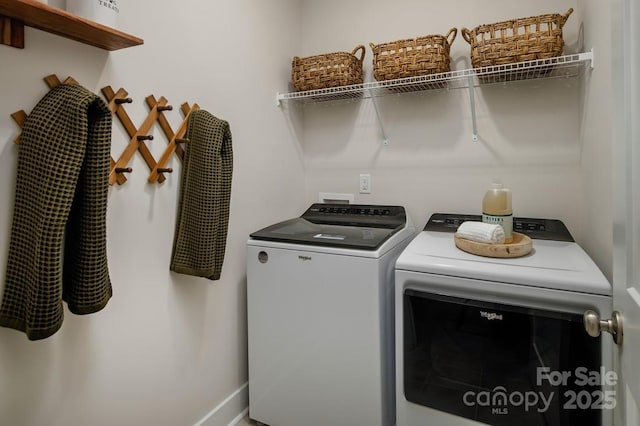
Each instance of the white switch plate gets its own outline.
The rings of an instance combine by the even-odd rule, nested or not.
[[[359,187],[359,192],[362,194],[370,194],[371,192],[371,175],[369,174],[360,174]]]

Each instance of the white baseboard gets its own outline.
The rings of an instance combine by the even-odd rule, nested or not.
[[[214,408],[202,419],[193,426],[232,426],[237,424],[248,412],[248,382],[240,387]]]
[[[247,406],[237,417],[230,422],[228,426],[235,426],[239,423],[247,416],[249,412],[249,408]]]

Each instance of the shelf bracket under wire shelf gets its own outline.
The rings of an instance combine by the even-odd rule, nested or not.
[[[469,93],[471,114],[472,126],[472,141],[476,142],[479,140],[477,128],[476,112],[475,103],[475,97],[473,80],[473,76],[469,74],[468,79],[468,89]]]
[[[389,141],[387,136],[385,130],[379,110],[377,102],[375,97],[371,90],[369,90],[370,98],[372,101],[373,106],[375,111],[377,120],[381,133],[383,139],[383,143],[384,147],[389,145]]]

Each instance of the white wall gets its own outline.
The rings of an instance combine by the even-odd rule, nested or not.
[[[62,78],[71,75],[95,93],[107,85],[126,88],[134,102],[126,107],[136,126],[147,116],[146,95],[165,96],[176,109],[168,114],[175,130],[182,118],[177,109],[182,102],[196,103],[230,123],[233,135],[234,167],[230,224],[226,256],[221,280],[216,282],[170,273],[168,268],[171,249],[180,166],[176,159],[171,162],[176,171],[163,185],[146,184],[147,168],[138,153],[131,162],[134,171],[125,185],[110,189],[108,213],[108,256],[114,295],[106,308],[97,314],[79,317],[67,312],[62,329],[49,339],[30,343],[22,333],[0,327],[0,423],[4,425],[193,425],[247,381],[245,241],[251,231],[300,212],[304,207],[304,177],[299,147],[292,139],[288,124],[275,105],[275,91],[287,83],[292,53],[298,50],[298,3],[287,0],[264,2],[258,0],[163,2],[144,0],[119,3],[121,10],[120,28],[144,39],[145,45],[110,53],[27,27],[24,51],[0,45],[0,277],[0,292],[3,288],[14,191],[17,149],[12,141],[19,131],[9,115],[22,108],[28,112],[47,91],[42,78],[52,72]],[[120,124],[114,120],[113,157],[118,156],[126,143]],[[154,128],[153,150],[157,158],[167,143],[158,126]]]
[[[372,101],[368,99],[332,106],[320,104],[304,107],[299,118],[292,114],[291,122],[302,122],[300,136],[307,172],[307,201],[315,200],[319,192],[354,192],[358,203],[397,203],[405,206],[419,226],[423,226],[430,214],[436,212],[480,213],[481,199],[493,176],[500,176],[513,193],[513,207],[515,216],[556,218],[563,220],[578,241],[583,244],[608,276],[611,270],[611,215],[609,201],[600,197],[610,186],[610,173],[606,86],[609,82],[607,50],[607,36],[610,23],[590,1],[492,1],[460,0],[436,5],[432,2],[405,0],[391,3],[380,0],[320,1],[303,1],[302,56],[335,51],[350,51],[358,44],[366,44],[365,81],[372,81],[372,55],[368,42],[379,43],[429,34],[445,34],[452,27],[471,29],[480,24],[547,13],[565,13],[570,7],[575,9],[564,27],[565,53],[572,53],[589,49],[592,44],[603,45],[596,52],[596,72],[584,79],[563,79],[475,88],[480,142],[473,142],[468,91],[452,90],[413,96],[378,98],[382,121],[391,144],[384,147]],[[453,69],[470,69],[469,44],[458,34],[451,51]],[[361,172],[372,174],[372,195],[358,194],[358,176]]]
[[[613,120],[612,113],[613,109],[612,60],[611,54],[614,44],[622,42],[613,38],[612,28],[621,24],[613,22],[612,3],[593,0],[579,0],[584,24],[584,45],[589,48],[593,48],[596,55],[596,65],[585,88],[582,116],[581,138],[583,145],[581,158],[583,191],[585,195],[585,205],[583,209],[588,230],[584,233],[582,243],[584,247],[599,265],[611,282],[613,271],[613,192],[612,126]]]

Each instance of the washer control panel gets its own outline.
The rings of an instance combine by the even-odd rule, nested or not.
[[[374,227],[391,228],[402,227],[406,222],[406,214],[404,208],[400,206],[368,205],[346,204],[325,204],[320,203],[311,205],[301,217],[313,223],[322,224],[330,224],[350,226]]]

